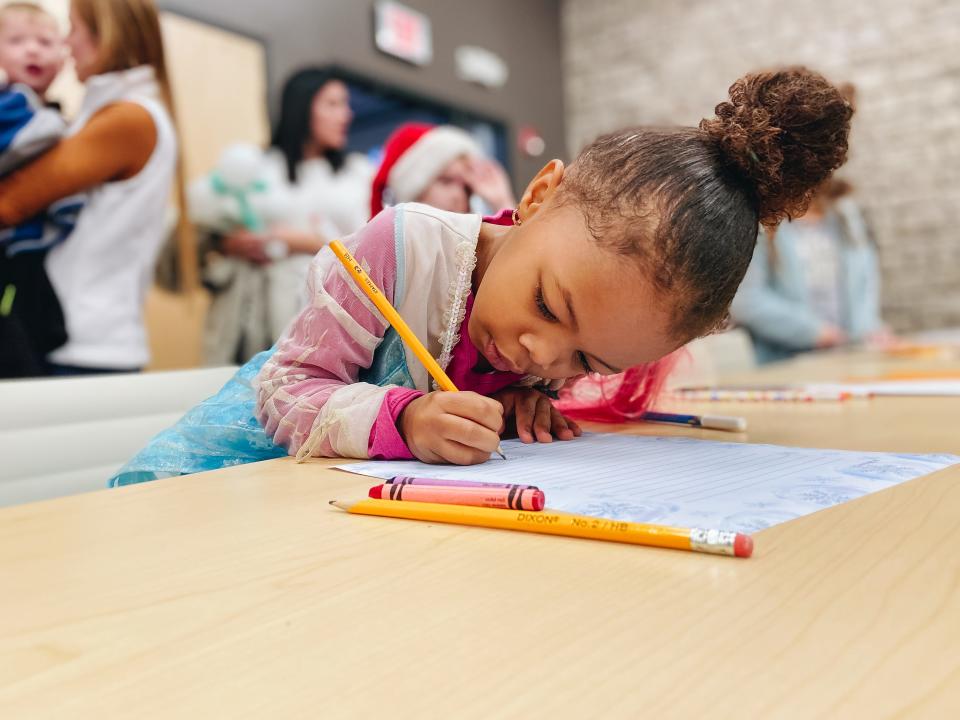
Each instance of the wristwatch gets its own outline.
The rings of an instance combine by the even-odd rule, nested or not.
[[[264,254],[273,261],[284,259],[289,255],[289,249],[286,243],[279,238],[271,237],[266,240],[264,244]]]

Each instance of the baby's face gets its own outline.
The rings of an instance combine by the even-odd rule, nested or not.
[[[591,372],[610,374],[666,356],[680,344],[670,331],[670,305],[661,298],[634,258],[622,257],[597,246],[586,225],[582,212],[572,205],[545,207],[520,226],[513,228],[483,273],[468,326],[470,339],[492,368],[553,379],[565,379]]]
[[[45,16],[17,10],[6,12],[0,19],[0,67],[7,75],[7,82],[25,84],[41,96],[45,94],[62,67],[64,59],[64,48],[62,39],[53,20]]]

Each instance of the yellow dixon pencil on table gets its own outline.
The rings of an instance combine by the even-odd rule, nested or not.
[[[684,528],[637,523],[550,511],[533,512],[431,503],[367,499],[351,502],[332,500],[330,504],[349,513],[502,529],[600,540],[750,558],[753,550],[753,538],[745,534],[712,529]]]
[[[458,392],[458,389],[377,286],[340,240],[332,240],[328,245],[351,276],[421,362],[442,390],[450,392]],[[506,459],[501,447],[499,444],[496,451],[502,458]]]

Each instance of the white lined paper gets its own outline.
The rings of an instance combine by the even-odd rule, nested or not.
[[[534,484],[545,492],[548,509],[629,521],[752,532],[844,502],[944,468],[960,462],[958,455],[861,452],[707,441],[688,438],[587,434],[573,441],[524,445],[516,439],[502,443],[509,460],[494,458],[481,465],[465,467],[426,464],[410,461],[373,461],[337,466],[347,471],[384,479],[397,475]]]

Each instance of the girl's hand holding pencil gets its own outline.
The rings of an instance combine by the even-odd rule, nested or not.
[[[472,392],[432,392],[413,400],[402,412],[398,421],[398,429],[412,454],[421,461],[429,463],[475,464],[486,461],[496,449],[505,430],[515,428],[517,437],[525,443],[570,440],[582,434],[580,427],[557,410],[543,393],[531,388],[508,388],[488,397]]]
[[[488,460],[500,443],[500,431],[503,426],[504,409],[500,402],[474,392],[453,392],[435,391],[424,395],[410,402],[402,412],[397,423],[399,431],[412,454],[422,462],[431,463],[449,463],[461,465],[477,464]]]

